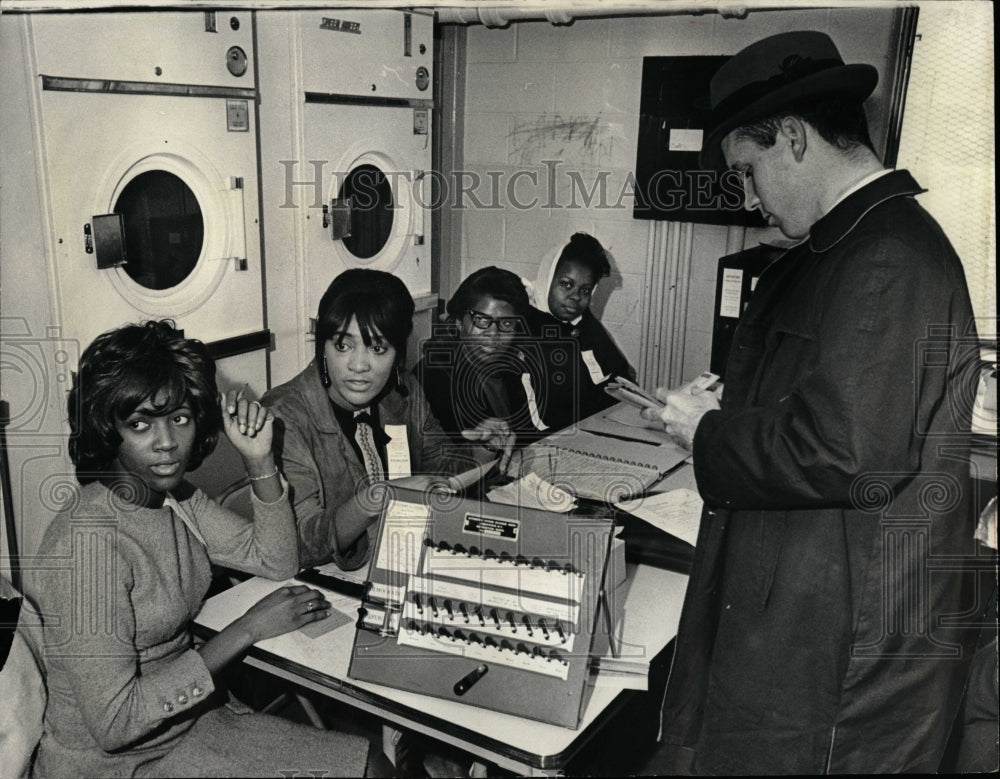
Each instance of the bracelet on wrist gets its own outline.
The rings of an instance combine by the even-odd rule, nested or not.
[[[278,475],[279,472],[277,467],[275,466],[274,470],[270,473],[264,475],[258,476],[252,476],[248,478],[250,482],[268,479]]]

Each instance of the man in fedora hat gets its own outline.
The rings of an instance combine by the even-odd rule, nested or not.
[[[977,633],[962,622],[977,605],[971,569],[974,517],[968,458],[969,415],[977,376],[978,342],[962,265],[940,228],[913,198],[922,191],[908,172],[884,169],[869,140],[863,102],[877,84],[877,70],[867,65],[845,65],[830,37],[818,32],[792,32],[768,37],[744,49],[722,66],[710,84],[715,119],[702,150],[704,166],[726,165],[742,175],[747,209],[757,209],[796,244],[763,272],[733,339],[721,406],[713,394],[688,388],[657,392],[666,405],[662,413],[644,412],[692,451],[695,475],[706,505],[662,711],[660,752],[652,769],[672,773],[824,773],[936,772],[965,683]]]

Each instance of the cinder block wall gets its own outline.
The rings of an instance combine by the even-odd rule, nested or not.
[[[515,23],[498,30],[476,25],[468,29],[464,129],[465,169],[481,183],[460,200],[461,257],[448,260],[462,265],[456,279],[492,263],[533,279],[544,253],[580,229],[595,234],[614,256],[615,275],[600,288],[593,308],[634,364],[640,354],[644,265],[649,242],[649,221],[632,219],[633,200],[626,185],[636,159],[642,63],[643,56],[732,54],[754,40],[782,31],[813,28],[831,34],[847,62],[868,62],[886,74],[894,8],[877,7],[829,10],[751,11],[746,19],[726,19],[716,14],[578,20],[564,27],[541,21]],[[775,234],[764,231],[735,232],[723,226],[695,225],[692,250],[690,288],[683,373],[687,379],[708,368],[717,258]],[[884,80],[868,106],[877,137],[885,135],[883,112],[887,103]],[[594,196],[588,207],[585,196],[603,176],[607,197]],[[440,290],[445,299],[453,290]]]

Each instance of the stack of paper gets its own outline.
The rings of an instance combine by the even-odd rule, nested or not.
[[[687,488],[680,488],[671,491],[618,502],[617,507],[652,524],[659,529],[683,540],[695,546],[700,525],[703,502],[697,492]]]
[[[648,690],[649,660],[638,657],[632,658],[615,658],[606,655],[593,658],[591,666],[591,680],[595,686],[612,686],[643,691]]]
[[[516,481],[494,488],[487,493],[488,498],[494,502],[563,513],[574,509],[577,505],[575,498],[564,490],[549,483],[531,471]]]

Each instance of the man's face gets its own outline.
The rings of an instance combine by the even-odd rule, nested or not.
[[[764,149],[748,138],[737,138],[734,131],[723,139],[722,150],[729,168],[738,171],[743,179],[746,210],[759,209],[769,225],[778,227],[786,237],[797,240],[806,237],[815,221],[822,215],[814,210],[815,197],[810,197],[808,176],[804,173],[804,166],[796,158],[789,138],[779,129],[775,145]]]

